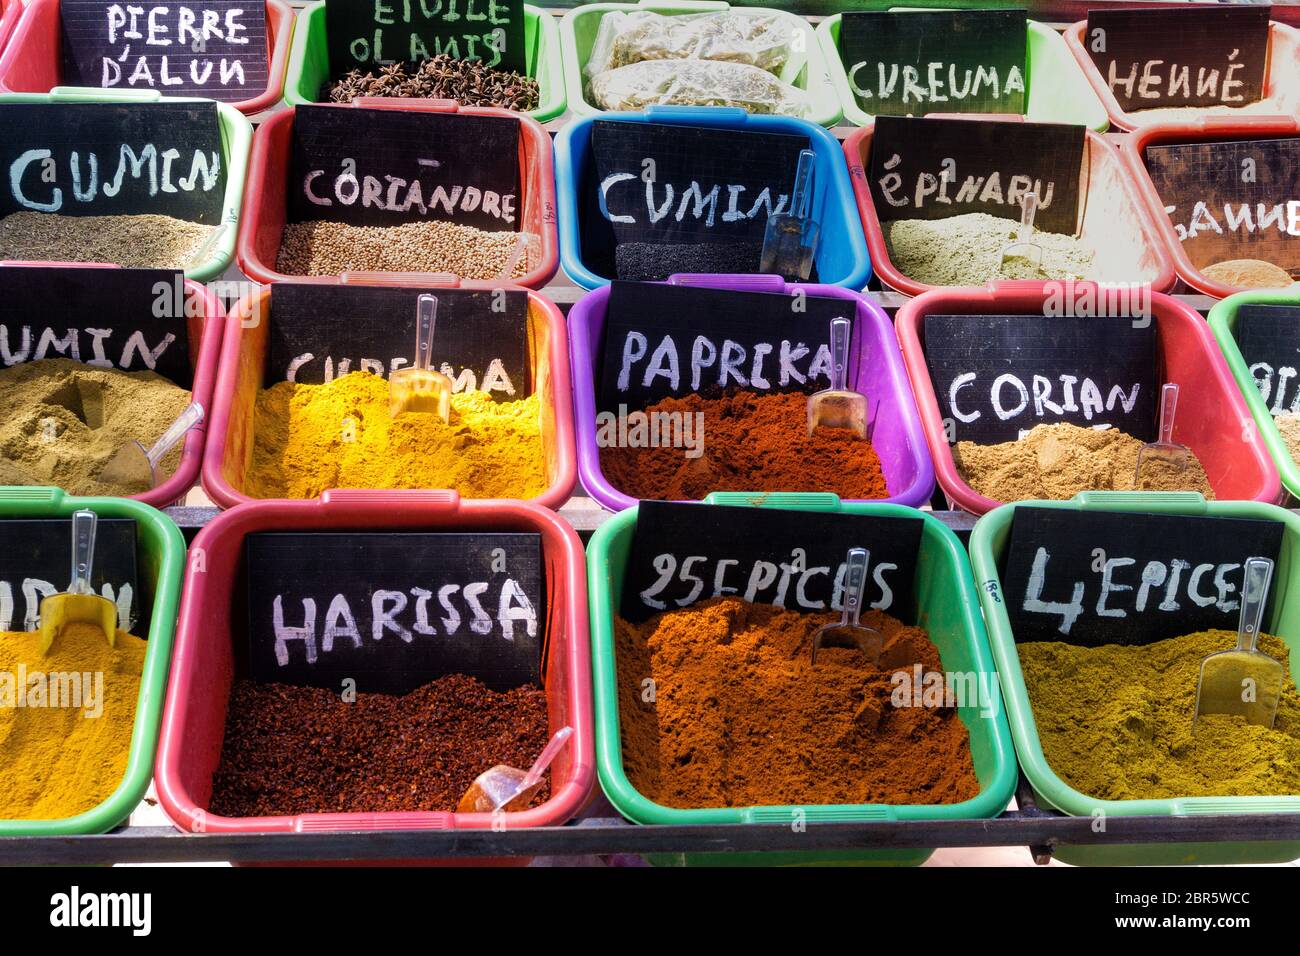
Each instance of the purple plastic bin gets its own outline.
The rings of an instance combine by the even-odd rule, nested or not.
[[[934,486],[934,469],[892,322],[879,306],[860,293],[832,285],[789,283],[773,275],[691,275],[672,275],[668,283],[729,290],[790,294],[799,289],[812,296],[852,300],[856,308],[848,385],[867,394],[877,417],[873,440],[890,496],[879,500],[917,508],[929,502]],[[618,512],[639,502],[612,486],[601,470],[596,435],[596,404],[595,383],[598,373],[599,347],[605,324],[610,287],[604,286],[588,293],[570,310],[569,319],[579,478],[586,491],[605,508]],[[720,488],[715,491],[750,491],[742,488]]]

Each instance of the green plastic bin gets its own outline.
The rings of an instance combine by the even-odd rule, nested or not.
[[[1241,306],[1250,304],[1300,306],[1300,286],[1290,289],[1253,290],[1241,292],[1219,301],[1210,312],[1208,318],[1210,327],[1253,416],[1255,426],[1279,471],[1284,488],[1294,498],[1300,498],[1300,467],[1292,457],[1265,403],[1238,347],[1235,334],[1237,315]]]
[[[252,125],[238,110],[226,103],[217,103],[225,167],[227,176],[221,220],[224,230],[213,245],[204,261],[197,266],[184,270],[185,277],[200,282],[212,281],[222,275],[230,265],[234,256],[252,136]],[[164,97],[156,90],[88,90],[84,88],[57,88],[46,94],[13,93],[0,95],[0,106],[4,103],[99,103],[212,102],[200,98]]]
[[[317,0],[300,11],[295,20],[284,89],[284,100],[292,106],[321,102],[320,89],[330,76],[326,38],[326,17],[325,0]],[[538,80],[540,100],[538,108],[525,114],[540,122],[544,123],[563,114],[566,108],[564,79],[560,59],[559,31],[554,17],[540,8],[524,4],[525,21],[524,30],[527,74]]]
[[[775,15],[786,20],[803,36],[807,59],[793,58],[780,75],[780,79],[806,92],[810,100],[810,113],[802,118],[826,127],[835,126],[842,118],[840,103],[813,27],[807,20],[793,13],[766,7],[733,6],[724,0],[640,0],[636,3],[586,3],[567,12],[560,24],[564,80],[567,87],[569,110],[578,117],[596,116],[602,111],[586,99],[584,73],[603,16],[609,12],[646,10],[663,15],[684,15],[728,11],[739,13]]]
[[[1026,120],[1083,125],[1099,132],[1105,131],[1109,125],[1107,113],[1061,35],[1049,26],[1027,19]],[[839,52],[838,44],[841,15],[836,14],[821,22],[817,32],[827,70],[846,122],[865,127],[874,121],[874,117],[863,110],[849,87],[847,73]],[[911,8],[893,10],[899,13],[918,12]]]
[[[650,801],[633,787],[623,770],[614,645],[614,616],[621,597],[626,563],[639,509],[634,507],[611,517],[596,531],[587,547],[598,775],[604,793],[618,811],[633,822],[644,824],[696,824],[789,823],[800,810],[809,823],[899,820],[951,820],[995,817],[1006,807],[1013,794],[1017,771],[1007,723],[1000,703],[993,717],[982,717],[976,705],[958,711],[969,732],[972,757],[981,792],[976,798],[953,805],[836,805],[690,809],[669,808]],[[939,650],[944,670],[992,674],[993,668],[966,554],[955,534],[937,519],[915,509],[893,504],[843,503],[836,495],[825,493],[713,493],[704,504],[751,505],[797,511],[826,511],[889,517],[919,518],[923,525],[914,592],[917,606],[899,611],[903,619],[926,629]],[[932,849],[855,849],[780,853],[716,853],[651,855],[656,865],[920,865],[933,853]]]
[[[138,579],[144,601],[153,607],[146,636],[148,643],[126,772],[117,789],[101,804],[77,816],[52,820],[0,820],[0,837],[105,833],[127,819],[143,798],[152,777],[173,644],[186,552],[185,540],[176,525],[163,513],[147,505],[127,498],[69,496],[55,487],[0,487],[0,534],[4,519],[69,518],[78,509],[90,509],[103,518],[127,518],[136,522]]]
[[[1279,521],[1285,529],[1274,581],[1274,610],[1265,630],[1282,638],[1293,652],[1292,673],[1300,666],[1300,517],[1277,506],[1255,502],[1206,502],[1199,493],[1086,492],[1069,501],[1035,501],[1004,505],[984,515],[974,527],[969,548],[1019,762],[1040,806],[1053,808],[1073,816],[1091,816],[1098,811],[1107,816],[1192,816],[1208,814],[1300,812],[1300,795],[1281,797],[1206,797],[1117,801],[1092,798],[1070,787],[1052,769],[1045,759],[1024,681],[1015,640],[1003,600],[999,569],[1005,559],[1015,508],[1031,507],[1097,511],[1197,515]],[[1281,863],[1300,858],[1300,841],[1226,843],[1222,842],[1115,845],[1059,845],[1054,856],[1073,865],[1207,865]]]

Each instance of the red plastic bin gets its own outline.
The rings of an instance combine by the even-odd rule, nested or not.
[[[181,501],[198,480],[210,421],[225,319],[225,314],[216,295],[201,283],[185,278],[187,331],[190,344],[190,360],[194,373],[191,391],[193,401],[200,403],[205,411],[205,419],[186,435],[177,469],[170,477],[148,492],[127,496],[155,507],[162,508]],[[3,261],[0,267],[53,267],[71,269],[118,269],[118,265],[39,261]]]
[[[24,3],[20,0],[0,0],[0,51],[5,49],[24,10]]]
[[[1272,108],[1250,115],[1253,118],[1300,116],[1300,30],[1271,20],[1267,56],[1267,70],[1264,82],[1264,99]],[[1131,132],[1153,123],[1142,119],[1142,112],[1130,113],[1123,109],[1086,49],[1083,40],[1087,24],[1086,19],[1064,28],[1064,39],[1106,110],[1112,125],[1117,131]]]
[[[1174,440],[1188,446],[1202,463],[1216,499],[1279,502],[1282,492],[1278,470],[1253,426],[1250,412],[1205,321],[1192,309],[1166,294],[1152,293],[1151,304],[1163,369],[1163,381],[1180,384],[1180,398]],[[942,416],[924,354],[923,323],[927,315],[1000,314],[1044,315],[1047,292],[1039,283],[1005,282],[981,288],[956,288],[931,291],[904,304],[897,313],[895,324],[939,484],[952,504],[979,516],[1002,504],[975,491],[961,476],[945,437]],[[1076,292],[1086,284],[1075,283]]]
[[[1145,163],[1145,151],[1148,146],[1166,144],[1300,136],[1300,120],[1279,117],[1239,118],[1204,117],[1194,122],[1182,124],[1160,124],[1143,127],[1123,138],[1120,148],[1122,159],[1156,225],[1157,234],[1182,281],[1199,292],[1219,299],[1244,290],[1206,277],[1191,261],[1178,238],[1172,222],[1148,172]]]
[[[62,25],[59,0],[31,0],[13,28],[12,41],[0,56],[0,92],[47,93],[62,86]],[[268,110],[281,100],[293,25],[293,10],[285,0],[265,0],[268,50],[268,84],[265,90],[248,100],[231,102],[232,107],[249,116]],[[116,87],[111,89],[133,90],[135,87]],[[0,34],[5,29],[0,17]],[[8,4],[3,17],[8,18]],[[150,87],[164,93],[165,89]]]
[[[209,428],[202,483],[210,498],[224,509],[256,500],[243,492],[243,479],[254,447],[253,414],[257,392],[262,387],[270,327],[274,320],[274,286],[252,293],[232,307],[226,330]],[[563,316],[555,304],[533,290],[526,290],[529,299],[530,355],[543,409],[542,433],[549,487],[531,503],[548,508],[560,508],[569,498],[577,481],[576,449],[567,327]],[[316,284],[398,285],[489,290],[519,288],[487,281],[460,280],[449,276],[413,276],[394,274],[362,273],[335,277],[317,277]]]
[[[286,188],[290,157],[292,124],[296,108],[289,108],[259,125],[253,138],[246,189],[237,242],[237,260],[244,273],[257,282],[300,281],[316,277],[289,276],[276,271],[275,265],[286,220]],[[559,262],[555,184],[551,139],[543,127],[529,117],[497,108],[461,106],[452,100],[375,98],[356,98],[349,104],[321,108],[360,108],[452,113],[495,117],[517,121],[520,129],[520,167],[523,172],[521,228],[541,237],[540,261],[532,271],[515,280],[516,284],[536,290],[546,285],[555,275]],[[427,272],[425,279],[436,276]]]
[[[202,553],[204,563],[188,562],[155,772],[156,789],[165,812],[180,830],[192,833],[316,832],[399,829],[482,829],[492,826],[493,814],[446,812],[315,813],[298,815],[231,818],[206,812],[221,751],[229,694],[236,674],[235,645],[244,631],[234,600],[247,534],[262,532],[308,531],[535,532],[541,534],[547,599],[544,675],[551,734],[567,725],[575,730],[570,743],[551,766],[551,796],[542,806],[506,814],[507,829],[561,825],[578,813],[592,796],[595,781],[591,683],[583,549],[575,530],[548,510],[520,502],[460,500],[453,492],[381,492],[352,490],[327,492],[319,501],[259,501],[221,514],[203,529],[192,544],[191,555]]]
[[[1088,165],[1083,181],[1089,184],[1081,235],[1086,240],[1091,235],[1097,236],[1098,282],[1143,282],[1156,291],[1170,291],[1176,280],[1174,269],[1147,207],[1115,149],[1100,134],[1086,130]],[[907,295],[917,295],[938,287],[916,281],[904,275],[892,262],[870,192],[867,176],[874,123],[850,133],[843,145],[874,272],[887,286]],[[1008,119],[1003,116],[963,117],[973,122]]]

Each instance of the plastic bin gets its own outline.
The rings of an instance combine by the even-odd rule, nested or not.
[[[320,102],[321,87],[331,77],[328,57],[325,0],[315,0],[298,13],[292,47],[289,53],[284,92],[285,102],[292,106]],[[564,81],[559,50],[559,31],[554,17],[540,8],[524,4],[524,36],[528,75],[538,80],[540,97],[539,107],[524,114],[542,123],[552,120],[564,113],[566,103]]]
[[[805,56],[791,60],[780,75],[781,80],[807,92],[810,102],[808,121],[827,127],[835,126],[841,119],[841,108],[812,25],[805,19],[793,13],[766,7],[733,6],[725,0],[639,0],[635,3],[586,3],[567,12],[560,23],[564,78],[568,92],[569,109],[577,117],[588,117],[603,112],[586,99],[584,73],[602,19],[606,13],[645,10],[667,16],[733,11],[742,14],[761,14],[779,17],[788,22],[790,29],[803,34]]]
[[[1247,406],[1204,321],[1193,309],[1164,294],[1151,294],[1152,317],[1156,326],[1163,381],[1181,385],[1174,440],[1190,447],[1204,467],[1216,498],[1276,503],[1282,491],[1276,467],[1257,433],[1245,434],[1244,423],[1250,420]],[[940,408],[925,359],[922,328],[926,315],[1001,314],[1043,315],[1047,293],[1038,283],[997,283],[985,288],[939,289],[905,303],[896,314],[896,328],[935,468],[938,483],[952,504],[979,516],[1002,504],[976,492],[961,476],[945,437]]]
[[[231,106],[218,103],[217,107],[227,180],[220,223],[228,227],[211,247],[208,258],[198,266],[184,270],[186,278],[201,283],[218,278],[230,265],[234,255],[252,132],[252,127],[246,118]],[[58,90],[45,94],[0,94],[0,108],[9,103],[152,103],[164,101],[155,91],[95,91],[74,89],[68,91]],[[168,102],[207,102],[211,101],[182,98],[168,98]]]
[[[1165,247],[1165,255],[1173,265],[1179,278],[1198,292],[1218,298],[1222,298],[1244,290],[1206,277],[1191,261],[1183,248],[1161,198],[1157,193],[1145,163],[1145,151],[1148,146],[1213,141],[1260,139],[1300,136],[1300,120],[1260,117],[1249,119],[1206,117],[1186,124],[1161,124],[1142,127],[1122,138],[1120,149],[1122,159],[1142,201],[1147,207],[1158,241]]]
[[[238,238],[238,262],[244,273],[256,282],[309,281],[320,277],[289,276],[276,271],[276,261],[286,220],[286,191],[290,161],[292,124],[295,113],[292,107],[261,123],[253,139],[249,173],[248,194]],[[359,98],[351,102],[350,107],[492,116],[518,121],[520,129],[521,208],[520,226],[541,237],[540,261],[534,269],[514,282],[529,288],[540,288],[548,283],[558,269],[558,240],[555,222],[555,189],[550,138],[541,125],[526,116],[494,108],[461,107],[452,101],[379,98]],[[415,273],[403,275],[422,277],[421,281],[440,281],[444,274]]]
[[[271,326],[274,321],[274,286],[254,292],[233,306],[226,330],[202,477],[203,487],[217,505],[226,508],[257,500],[244,493],[244,477],[254,449],[254,409],[258,391],[262,388]],[[576,483],[576,471],[568,347],[564,318],[553,302],[529,290],[529,338],[534,384],[543,406],[542,437],[549,487],[531,503],[556,510],[568,500]],[[489,282],[463,281],[442,277],[441,281],[399,280],[369,274],[363,283],[346,276],[340,281],[361,285],[406,285],[424,288],[453,288],[489,290],[518,288]]]
[[[873,441],[891,495],[879,501],[920,508],[930,500],[934,484],[934,476],[923,433],[889,318],[876,303],[861,294],[833,286],[787,283],[778,276],[673,276],[669,282],[733,290],[793,294],[796,290],[815,296],[853,301],[856,312],[856,349],[850,358],[851,384],[880,403]],[[608,510],[619,511],[636,505],[638,501],[613,486],[602,472],[596,434],[596,381],[600,373],[603,338],[609,292],[608,286],[587,294],[568,314],[572,339],[572,358],[579,472],[582,485],[595,500]]]
[[[246,628],[235,607],[247,534],[277,531],[531,532],[541,534],[548,614],[544,669],[552,734],[566,724],[575,730],[570,743],[551,766],[551,796],[542,806],[506,814],[507,829],[562,825],[580,810],[593,792],[594,768],[589,654],[581,544],[574,529],[548,510],[516,501],[463,501],[451,492],[384,492],[349,490],[327,492],[319,501],[257,501],[217,516],[194,540],[194,553],[203,553],[206,562],[188,567],[180,616],[176,660],[165,708],[156,779],[159,800],[172,822],[184,832],[233,833],[370,831],[390,829],[484,829],[493,825],[493,814],[438,812],[313,813],[300,815],[230,818],[208,813],[213,774],[219,762],[229,694],[237,671],[235,647]]]
[[[1300,117],[1300,33],[1295,28],[1271,20],[1268,48],[1267,69],[1264,84],[1264,98],[1270,106],[1259,113],[1228,115],[1219,114],[1221,118],[1263,118],[1268,115],[1279,117]],[[1065,28],[1063,38],[1108,115],[1111,123],[1119,131],[1130,132],[1157,121],[1142,116],[1145,111],[1127,112],[1123,110],[1100,71],[1085,48],[1083,39],[1087,24],[1086,19]],[[1189,112],[1188,119],[1194,122],[1197,114]],[[1200,115],[1209,117],[1215,115],[1204,110]]]
[[[803,120],[776,116],[752,116],[741,109],[722,107],[654,106],[642,113],[607,113],[571,122],[556,136],[556,173],[560,226],[560,255],[565,273],[577,284],[589,290],[609,283],[612,278],[594,272],[584,261],[581,234],[580,192],[590,179],[593,159],[589,145],[594,120],[662,124],[808,136],[816,157],[811,208],[821,224],[821,234],[814,262],[821,283],[862,290],[871,276],[871,263],[860,225],[852,215],[852,188],[835,137],[823,128]]]
[[[126,771],[116,791],[98,806],[76,816],[53,820],[0,820],[0,837],[105,833],[125,821],[143,799],[152,776],[172,647],[186,548],[182,533],[167,516],[147,505],[123,498],[73,497],[56,488],[28,488],[0,487],[0,530],[4,519],[69,518],[78,509],[90,509],[102,518],[123,518],[135,521],[139,586],[143,597],[152,608],[145,637],[148,641]]]
[[[664,807],[649,800],[634,788],[623,771],[613,619],[621,599],[626,562],[635,529],[638,509],[631,507],[599,526],[587,548],[597,744],[597,766],[602,790],[616,809],[631,821],[644,824],[732,824],[789,822],[797,809],[809,823],[897,820],[946,820],[988,818],[1002,813],[1012,796],[1017,775],[1007,723],[1000,706],[996,717],[981,717],[977,707],[960,707],[960,715],[968,730],[974,767],[982,790],[976,798],[954,805],[831,805],[685,809]],[[773,507],[796,511],[828,511],[862,515],[919,518],[923,525],[914,591],[917,606],[898,609],[900,618],[925,628],[939,650],[944,671],[989,673],[993,669],[965,550],[953,532],[932,516],[899,505],[843,503],[833,494],[776,494],[760,496],[714,494],[705,503]],[[932,849],[850,849],[824,852],[693,854],[659,857],[654,862],[693,865],[761,865],[826,864],[919,865],[931,855]]]
[[[1102,282],[1141,282],[1158,292],[1170,291],[1176,280],[1174,270],[1151,214],[1114,147],[1096,132],[1086,131],[1087,168],[1081,181],[1088,184],[1081,237],[1086,242],[1091,240],[1098,254],[1093,266],[1098,275],[1087,277]],[[874,269],[883,284],[911,296],[937,287],[913,280],[899,271],[891,261],[867,180],[874,123],[853,132],[842,145],[847,157],[858,209]],[[981,121],[972,115],[971,122]]]
[[[13,42],[0,56],[0,92],[39,93],[76,91],[81,93],[132,92],[138,88],[126,87],[109,88],[62,86],[62,25],[59,0],[31,0],[14,29]],[[270,108],[280,101],[293,24],[293,8],[284,0],[265,0],[268,49],[268,86],[256,96],[228,104],[244,115],[254,115]]]
[[[1239,309],[1243,306],[1255,304],[1292,306],[1300,310],[1300,294],[1292,288],[1284,290],[1253,290],[1236,294],[1217,303],[1209,313],[1208,321],[1228,368],[1235,379],[1251,415],[1260,440],[1268,451],[1279,472],[1283,488],[1292,498],[1300,498],[1300,467],[1292,457],[1253,378],[1238,346],[1236,338],[1236,326]]]
[[[1053,122],[1083,125],[1103,133],[1109,126],[1108,116],[1058,33],[1048,25],[1027,19],[1026,70],[1026,120],[1036,122]],[[849,87],[847,73],[838,47],[841,13],[822,20],[817,32],[830,78],[843,110],[845,120],[859,127],[874,122],[874,117],[863,110]]]
[[[23,12],[24,8],[24,0],[0,0],[0,52],[6,47]]]
[[[1285,528],[1274,585],[1273,614],[1265,630],[1282,638],[1300,659],[1300,578],[1297,573],[1300,544],[1300,517],[1281,508],[1253,502],[1205,502],[1199,494],[1089,492],[1067,502],[1028,502],[1003,506],[981,518],[972,532],[969,548],[1020,766],[1040,805],[1074,816],[1092,816],[1098,809],[1107,816],[1184,816],[1232,813],[1300,812],[1300,796],[1268,797],[1207,797],[1137,800],[1103,800],[1088,796],[1067,785],[1046,762],[1024,681],[1014,635],[1000,591],[1000,569],[1006,557],[1015,508],[1042,507],[1079,511],[1146,512],[1279,521]],[[1121,845],[1058,845],[1054,850],[1055,858],[1074,865],[1205,865],[1283,863],[1300,857],[1300,841],[1281,842],[1203,843],[1164,843]]]

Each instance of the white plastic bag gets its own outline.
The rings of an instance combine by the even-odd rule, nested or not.
[[[598,74],[591,79],[588,90],[591,102],[602,109],[617,111],[639,111],[652,104],[741,107],[752,114],[773,114],[804,117],[808,108],[808,97],[803,91],[782,82],[770,73],[751,65],[722,61],[696,60],[658,60],[634,63]]]
[[[612,11],[603,16],[584,72],[588,79],[617,68],[644,61],[690,59],[724,61],[749,65],[778,75],[793,53],[794,33],[788,20],[778,15],[725,12],[669,16],[643,10],[631,12]]]

